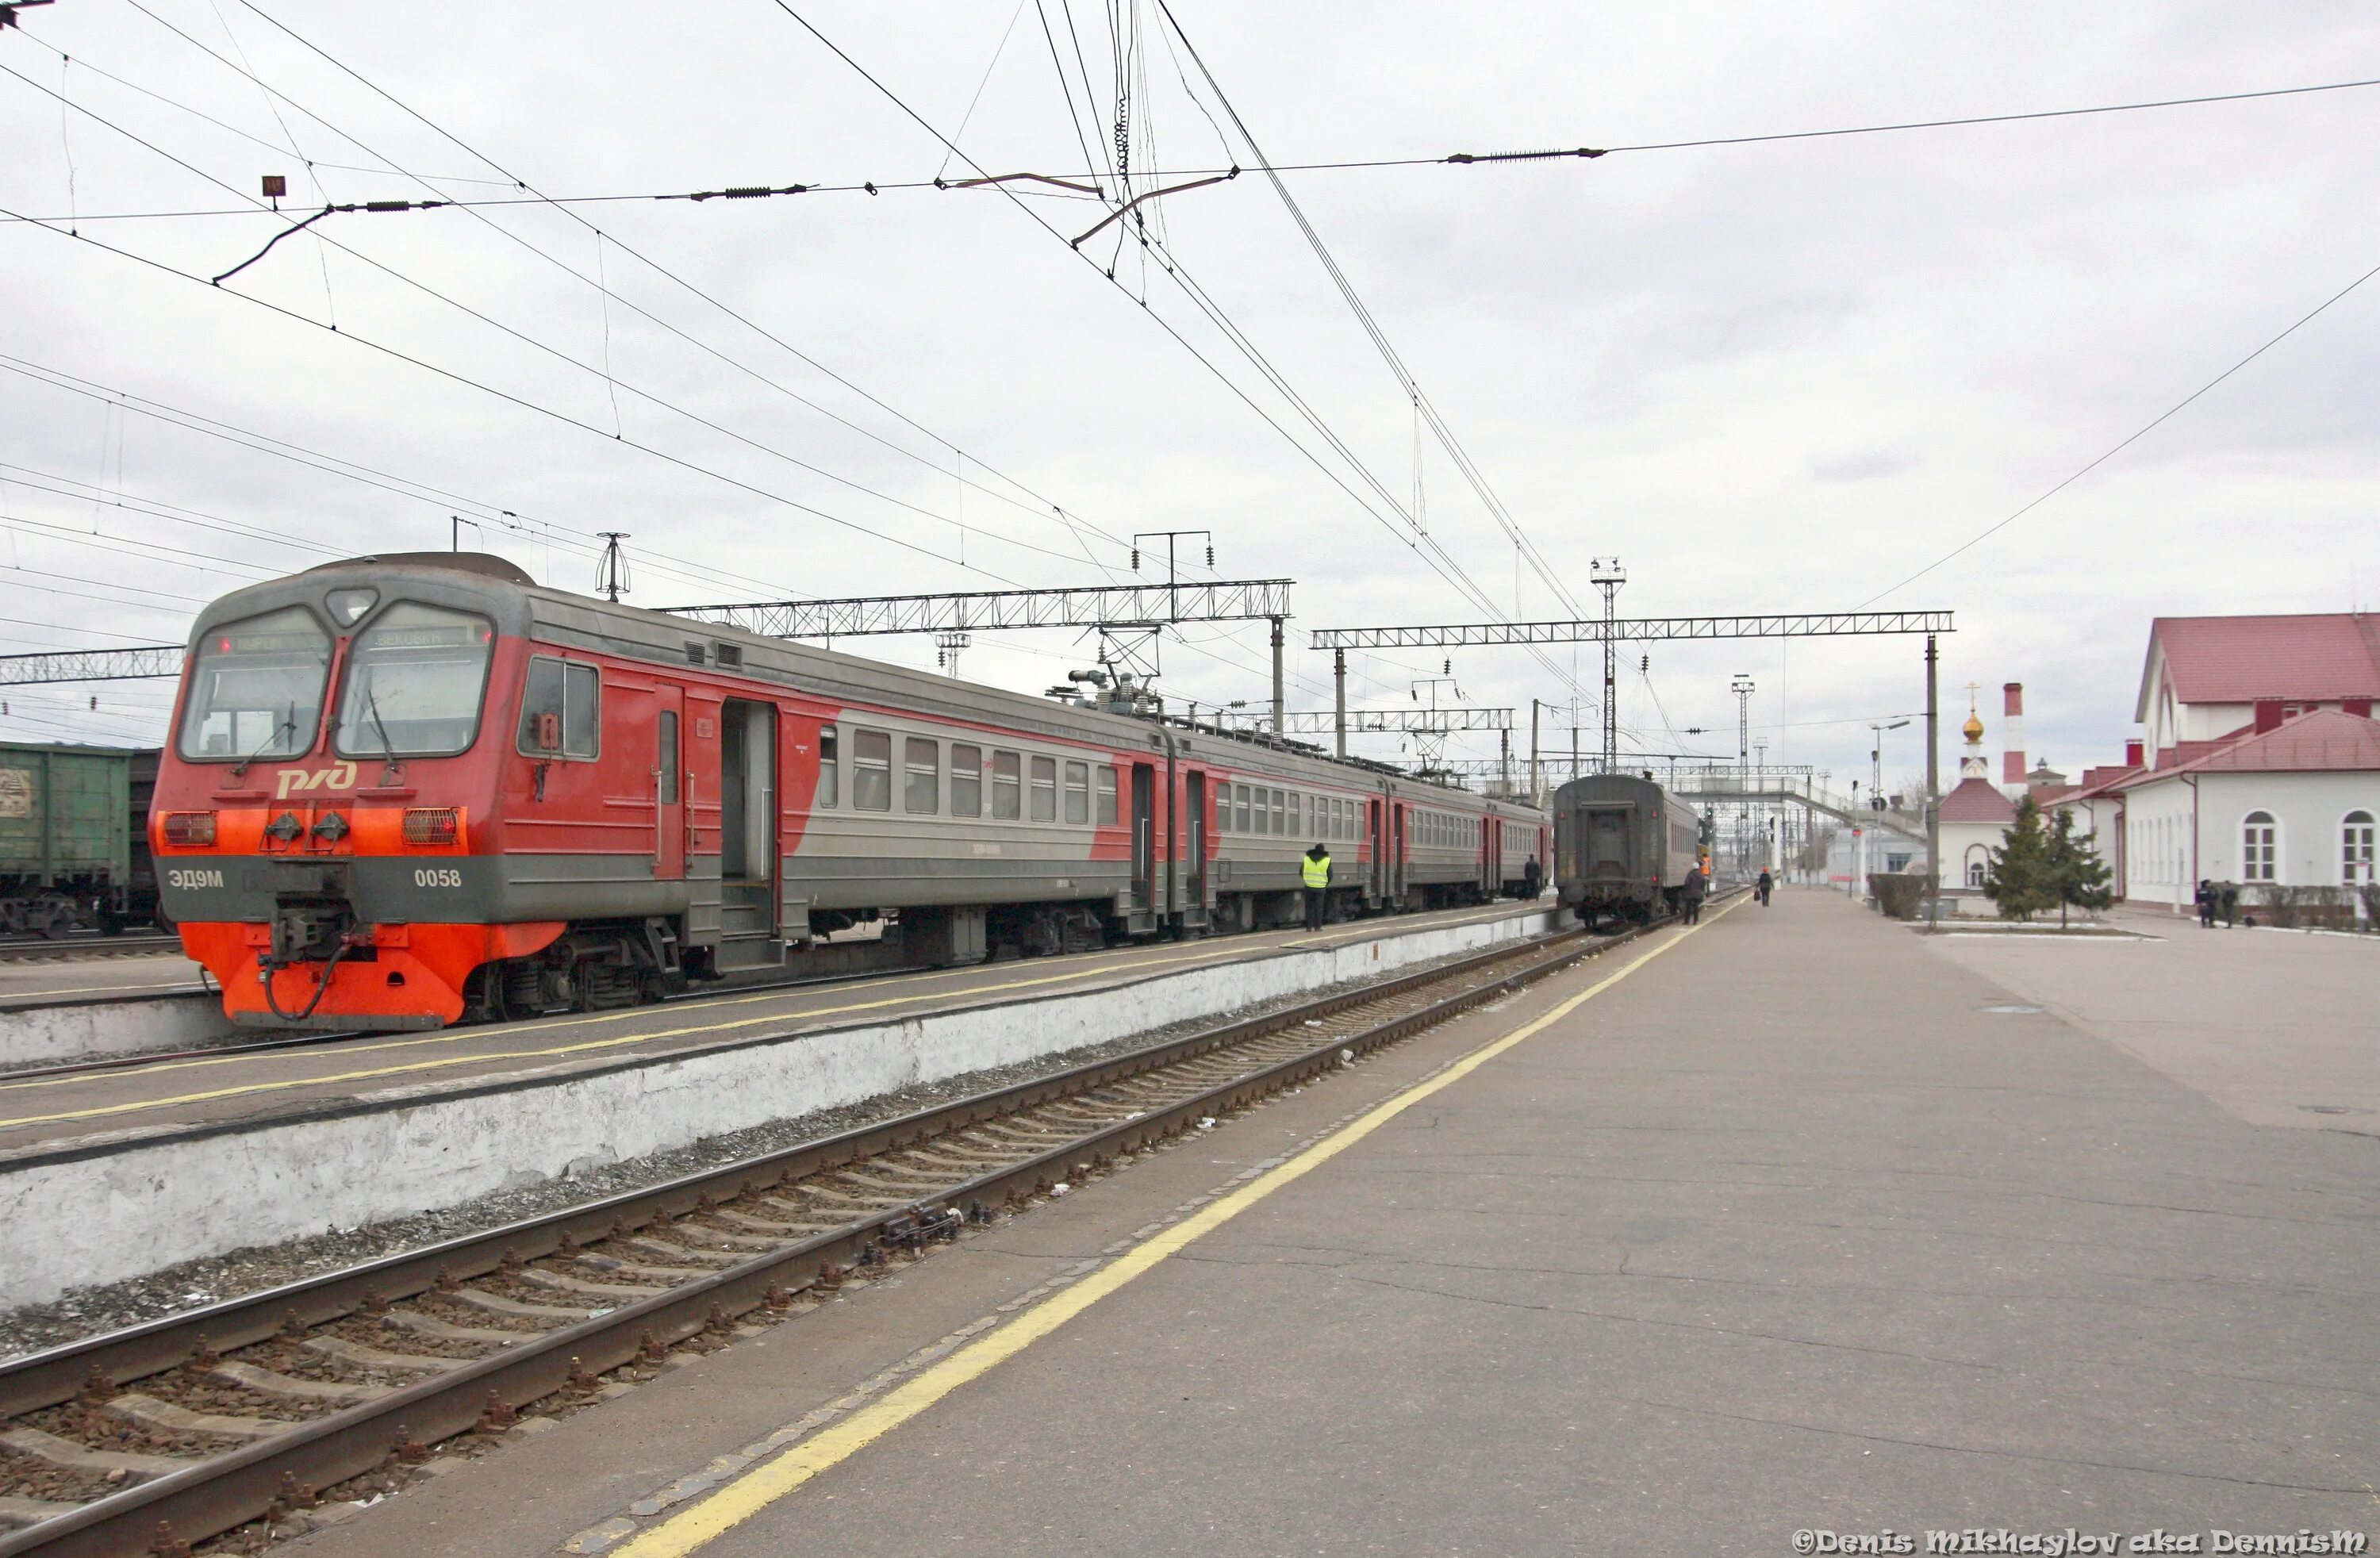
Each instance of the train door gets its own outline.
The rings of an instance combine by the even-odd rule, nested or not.
[[[778,809],[776,804],[776,710],[770,704],[731,700],[722,706],[721,781],[722,966],[739,967],[778,960]]]
[[[1185,927],[1205,925],[1208,902],[1208,785],[1206,773],[1194,771],[1186,776],[1186,801],[1187,825],[1185,888],[1184,902],[1176,907]]]
[[[1370,840],[1372,862],[1370,894],[1376,899],[1384,899],[1390,895],[1389,854],[1383,798],[1375,797],[1367,800],[1367,831]]]
[[[1478,822],[1481,846],[1478,871],[1478,884],[1483,893],[1492,896],[1500,884],[1501,819],[1483,816]]]
[[[1155,846],[1155,814],[1156,777],[1153,764],[1136,763],[1132,767],[1131,783],[1132,896],[1135,912],[1152,915],[1157,909],[1157,852]]]
[[[654,875],[657,881],[683,881],[686,869],[686,834],[684,796],[686,769],[682,751],[683,689],[675,687],[662,687],[656,691],[657,710],[653,774],[655,801]]]
[[[1390,895],[1393,899],[1402,900],[1405,891],[1407,871],[1407,807],[1391,800],[1390,806],[1391,838],[1391,855],[1390,879]]]

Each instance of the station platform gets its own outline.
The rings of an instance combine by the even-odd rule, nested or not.
[[[287,1546],[309,1558],[611,1552],[634,1557],[971,1553],[1788,1553],[1958,1530],[2209,1536],[2380,1528],[2370,1423],[2380,1378],[2369,1318],[2380,1284],[2380,1134],[2353,1113],[2259,1124],[2209,1077],[2116,1039],[2127,981],[2051,996],[2157,943],[1980,944],[1917,934],[1824,892],[1783,890],[1768,909],[1742,898],[1465,1016],[776,1326]],[[2253,962],[2176,957],[2171,1003],[2216,1011],[2261,988],[2265,1018],[2228,1032],[2241,1062],[2327,1100],[2326,1045],[2294,1043],[2287,992]]]
[[[295,1048],[172,1058],[77,1074],[12,1080],[0,1073],[0,1163],[40,1148],[101,1132],[119,1141],[125,1135],[310,1114],[404,1087],[414,1101],[530,1069],[549,1079],[630,1060],[683,1055],[727,1043],[952,1011],[991,1002],[1118,987],[1167,972],[1543,914],[1547,906],[1510,903],[1350,922],[1316,933],[1278,931],[981,965],[957,969],[879,975],[714,994],[609,1012],[337,1041]]]
[[[178,1264],[461,1207],[483,1198],[637,1162],[665,1173],[660,1155],[972,1076],[1046,1064],[1052,1057],[1343,986],[1548,931],[1564,917],[1548,903],[1506,903],[1429,914],[1380,917],[1307,932],[1272,931],[940,970],[748,989],[597,1014],[260,1049],[202,1051],[90,1068],[0,1076],[0,1215],[19,1252],[0,1266],[0,1310],[48,1303],[79,1289],[148,1277]]]

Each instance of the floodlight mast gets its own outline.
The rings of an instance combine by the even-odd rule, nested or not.
[[[1602,772],[1608,774],[1616,772],[1618,746],[1615,704],[1616,682],[1616,593],[1627,579],[1625,568],[1616,557],[1591,559],[1590,579],[1602,594],[1605,610],[1603,636],[1604,667],[1602,721],[1603,732]]]

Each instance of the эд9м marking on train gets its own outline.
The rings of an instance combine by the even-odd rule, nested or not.
[[[1538,892],[1552,845],[1544,813],[1297,749],[1012,693],[539,587],[501,558],[426,553],[340,562],[229,594],[200,615],[156,786],[152,834],[165,911],[224,990],[226,1014],[247,1027],[405,1029],[546,1012],[624,1006],[739,969],[798,966],[818,936],[886,915],[902,961],[930,967],[1294,921],[1302,851],[1318,839],[1331,846],[1335,915],[1432,907]]]

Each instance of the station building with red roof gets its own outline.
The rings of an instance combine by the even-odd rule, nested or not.
[[[2129,744],[2124,763],[2086,770],[2080,787],[2051,803],[2075,812],[2078,829],[2095,833],[2125,901],[2190,912],[2198,881],[2237,882],[2254,903],[2259,888],[2363,885],[2374,882],[2376,819],[2380,819],[2380,724],[2372,718],[2380,692],[2380,618],[2361,613],[2159,618],[2153,624],[2135,708],[2144,735]]]

